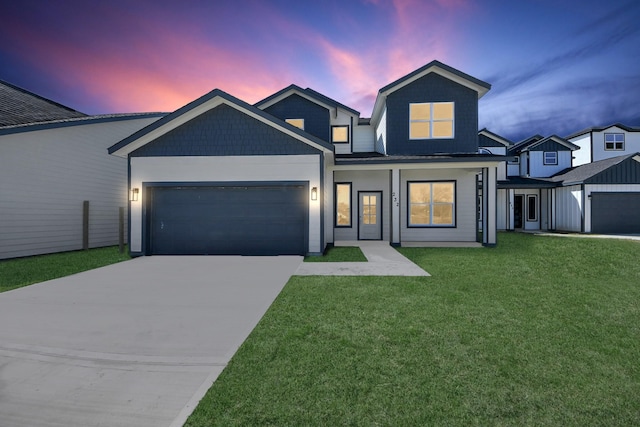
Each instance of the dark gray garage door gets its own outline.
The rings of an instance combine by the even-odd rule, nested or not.
[[[150,200],[147,214],[148,254],[197,254],[278,255],[303,254],[307,253],[308,231],[308,201],[306,185],[266,185],[244,186],[227,186],[151,187],[148,194]]]
[[[591,193],[591,206],[592,228],[592,233],[611,234],[621,233],[620,234],[640,233],[640,193],[619,192],[621,193]]]

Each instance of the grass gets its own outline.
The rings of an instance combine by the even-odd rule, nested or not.
[[[364,425],[505,426],[525,425],[600,426],[640,425],[640,246],[637,242],[537,236],[503,232],[497,248],[403,248],[399,250],[434,276],[425,278],[355,277],[293,277],[192,414],[185,426],[277,425],[282,426]]]
[[[123,261],[130,258],[126,252],[121,254],[117,246],[80,251],[76,251],[5,260],[0,261],[0,292],[2,292],[40,282],[57,278]]]
[[[367,262],[367,259],[364,255],[359,247],[331,247],[321,256],[309,256],[304,259],[305,262]]]

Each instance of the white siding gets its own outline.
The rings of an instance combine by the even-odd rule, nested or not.
[[[472,171],[459,169],[439,170],[428,170],[401,170],[401,193],[400,202],[401,238],[402,242],[419,241],[442,241],[446,242],[463,241],[472,242],[477,240],[477,224],[476,220],[477,210],[477,197],[476,182],[477,170]],[[427,228],[408,228],[407,223],[407,181],[444,181],[446,180],[456,181],[456,226],[444,228],[439,227]]]
[[[509,211],[508,196],[508,190],[504,189],[497,189],[497,230],[506,230],[507,228]]]
[[[544,165],[544,151],[533,151],[529,153],[530,157],[529,168],[529,177],[549,177],[561,171],[571,167],[571,151],[558,151],[557,153],[558,165]]]
[[[587,134],[568,140],[572,143],[581,147],[580,149],[573,152],[573,156],[574,158],[572,164],[573,166],[577,166],[591,162],[591,134],[587,132]]]
[[[593,161],[596,161],[604,159],[633,153],[640,152],[640,132],[628,132],[615,126],[600,132],[593,132],[592,151],[593,149]],[[621,133],[625,134],[624,150],[605,150],[604,147],[605,147],[604,143],[605,133]]]
[[[349,126],[349,133],[350,143],[348,144],[338,143],[340,144],[334,144],[336,154],[350,154],[352,149],[352,138],[353,134],[352,123],[352,116],[339,109],[335,118],[333,112],[330,113],[331,116],[330,121],[330,126],[343,125]],[[357,117],[355,121],[357,124]]]
[[[585,224],[585,228],[584,232],[589,233],[591,232],[591,200],[589,196],[593,192],[640,192],[640,184],[600,184],[596,185],[585,185],[585,205],[584,210]]]
[[[131,158],[131,188],[143,188],[143,183],[150,182],[199,182],[278,181],[309,181],[309,188],[316,187],[320,188],[320,176],[319,155],[286,155],[284,156],[236,156],[204,157],[157,157]],[[322,252],[321,244],[320,199],[325,196],[321,195],[317,201],[309,201],[309,253]],[[138,202],[131,202],[131,252],[138,252],[142,251],[142,207],[144,203],[144,192],[142,191]]]
[[[362,152],[375,152],[375,144],[374,131],[373,126],[369,125],[360,125],[358,126],[354,126],[353,149],[353,153]]]
[[[574,186],[560,187],[556,189],[556,230],[577,232],[581,232],[582,228],[582,203],[583,199],[581,186],[575,184]]]
[[[351,227],[336,227],[334,230],[334,237],[336,241],[345,240],[358,240],[358,191],[382,191],[382,218],[383,222],[382,227],[382,240],[386,241],[390,240],[390,170],[376,170],[374,171],[334,171],[334,182],[352,182],[352,189],[351,206],[352,216],[352,223]]]
[[[509,163],[507,165],[507,175],[510,176],[519,176],[520,174],[520,166],[519,164]]]
[[[380,122],[376,128],[375,133],[375,151],[384,154],[386,153],[386,143],[387,111],[385,106],[381,116]]]
[[[118,244],[118,231],[119,207],[127,207],[127,159],[109,156],[107,148],[157,119],[156,117],[72,126],[12,134],[0,136],[0,238],[0,259],[82,249],[82,217],[83,201],[89,200],[89,247],[98,247]]]

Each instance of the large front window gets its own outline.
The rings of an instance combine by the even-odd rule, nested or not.
[[[455,182],[408,182],[408,212],[409,226],[415,226],[419,227],[430,226],[455,226]]]
[[[336,199],[336,219],[335,219],[337,227],[351,227],[351,183],[337,183],[335,195]]]
[[[454,134],[454,102],[440,102],[438,103],[413,103],[409,105],[410,110],[409,115],[410,115],[409,132],[410,139],[426,139],[453,138]]]

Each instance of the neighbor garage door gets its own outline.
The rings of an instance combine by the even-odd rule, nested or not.
[[[618,233],[623,234],[640,233],[640,193],[619,192],[615,193],[591,193],[591,207],[592,229],[592,233],[613,234]]]
[[[215,254],[268,255],[303,254],[307,253],[308,231],[308,208],[307,185],[281,185],[227,186],[181,186],[149,188],[149,200],[147,216],[147,254]]]

